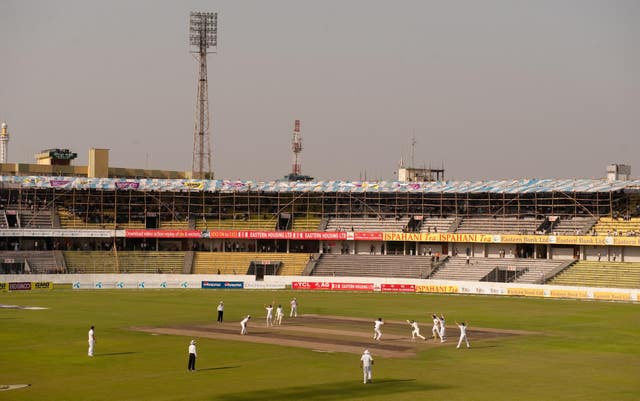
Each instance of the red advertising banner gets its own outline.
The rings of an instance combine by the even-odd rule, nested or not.
[[[292,282],[292,289],[297,290],[331,290],[331,283],[327,282]]]
[[[356,232],[355,231],[353,240],[365,240],[382,241],[383,239],[383,233],[381,232]]]
[[[331,282],[332,286],[331,290],[336,291],[374,291],[374,287],[373,283],[332,283]]]
[[[374,287],[373,283],[346,283],[324,282],[292,282],[292,289],[297,290],[318,290],[341,291],[374,291]]]
[[[381,292],[415,292],[416,289],[414,284],[381,284]]]
[[[245,230],[241,231],[229,230],[211,230],[203,233],[203,237],[216,238],[239,239],[265,239],[269,240],[273,239],[284,240],[327,240],[331,241],[340,240],[347,240],[347,232],[306,232],[284,231],[253,231]]]
[[[202,231],[198,230],[158,230],[136,229],[125,229],[125,237],[128,238],[202,238]]]

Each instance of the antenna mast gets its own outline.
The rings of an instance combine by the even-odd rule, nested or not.
[[[292,169],[291,175],[296,177],[301,175],[301,167],[300,154],[303,149],[301,136],[300,129],[300,120],[295,120],[293,133],[291,146],[293,154]]]
[[[411,146],[411,168],[415,168],[415,146],[417,143],[417,141],[414,134],[412,137]]]
[[[189,43],[193,47],[191,51],[199,62],[199,75],[196,106],[192,164],[192,176],[199,179],[212,178],[210,135],[210,120],[208,102],[207,53],[215,53],[217,48],[217,13],[207,12],[190,12],[190,24]]]

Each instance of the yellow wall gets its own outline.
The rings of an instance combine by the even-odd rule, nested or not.
[[[89,152],[89,164],[87,168],[87,176],[90,178],[107,178],[109,175],[109,149],[103,149],[91,148]]]
[[[32,175],[55,176],[63,176],[88,177],[88,166],[69,166],[17,163],[0,163],[0,174],[5,175]],[[143,178],[180,179],[191,179],[191,172],[163,170],[155,170],[128,168],[112,167],[108,167],[108,177],[115,178],[119,177],[128,178],[138,177]]]

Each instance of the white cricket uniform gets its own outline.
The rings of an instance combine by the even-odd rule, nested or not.
[[[382,336],[381,327],[384,323],[384,322],[380,320],[376,320],[374,323],[374,335],[373,339],[376,340],[380,340]]]
[[[88,356],[94,356],[95,337],[93,328],[92,330],[91,328],[88,333]]]
[[[297,317],[297,300],[295,299],[293,299],[290,304],[291,306],[290,317]]]
[[[440,337],[440,320],[436,317],[433,318],[433,323],[432,334],[434,339],[436,339],[439,335]]]
[[[415,320],[414,322],[410,323],[410,324],[412,328],[412,341],[413,339],[414,341],[416,336],[421,338],[421,339],[425,340],[426,338],[420,334],[420,330],[417,322]]]
[[[446,340],[446,322],[444,317],[441,317],[439,321],[440,327],[440,333],[441,342],[445,342]]]
[[[364,381],[362,381],[366,384],[367,382],[371,382],[372,376],[372,369],[373,359],[369,352],[365,352],[361,357],[361,362],[363,370]]]
[[[280,305],[276,310],[276,321],[278,325],[281,325],[284,314],[283,309]]]
[[[273,325],[273,306],[269,305],[265,307],[267,313],[266,318],[266,323],[267,327]]]
[[[250,318],[247,316],[240,322],[241,326],[241,335],[246,335],[247,333],[247,324]]]
[[[458,326],[460,330],[460,337],[457,346],[457,348],[460,348],[460,346],[464,338],[467,348],[470,348],[470,345],[467,337],[466,332],[468,326],[463,324],[458,324]]]

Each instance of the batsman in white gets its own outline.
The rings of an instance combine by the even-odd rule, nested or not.
[[[426,340],[426,338],[420,334],[420,330],[417,322],[413,320],[407,320],[412,329],[412,341],[415,341],[415,338],[418,337],[422,339],[422,340]]]
[[[435,340],[440,336],[440,321],[437,315],[436,314],[432,314],[433,324],[432,333],[434,341]]]
[[[296,298],[294,297],[291,301],[290,303],[291,307],[290,313],[290,317],[297,317],[297,309],[298,303]]]

